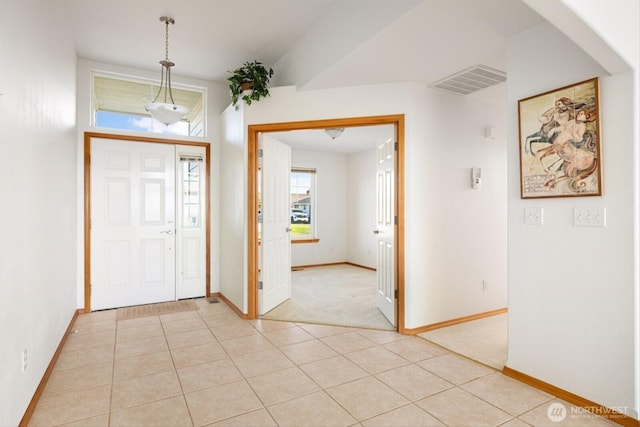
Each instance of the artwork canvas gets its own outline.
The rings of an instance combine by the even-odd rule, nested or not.
[[[602,196],[602,184],[598,78],[588,80],[523,99],[518,101],[519,115],[521,198],[569,197],[574,196]]]

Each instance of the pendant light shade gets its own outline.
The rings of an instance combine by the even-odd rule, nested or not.
[[[160,21],[165,23],[165,59],[160,61],[161,69],[160,87],[152,103],[145,105],[145,110],[151,114],[153,118],[167,125],[175,123],[182,119],[189,111],[186,107],[177,105],[173,99],[171,85],[171,68],[176,64],[168,59],[168,46],[169,42],[168,35],[168,25],[176,23],[171,17],[160,17]],[[163,102],[157,102],[163,92]]]
[[[154,102],[145,106],[145,109],[157,120],[167,125],[175,123],[181,120],[183,116],[187,114],[189,111],[186,107],[169,103]]]

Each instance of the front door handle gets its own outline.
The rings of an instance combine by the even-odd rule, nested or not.
[[[379,230],[377,229],[376,229],[372,231],[374,232],[373,233],[376,235],[383,233]]]
[[[161,233],[165,233],[169,235],[172,235],[173,234],[173,230],[166,230],[159,232]]]

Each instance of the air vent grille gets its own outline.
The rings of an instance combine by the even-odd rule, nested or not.
[[[466,95],[481,89],[501,83],[506,81],[506,73],[492,68],[481,65],[476,65],[449,76],[432,84],[431,87],[460,95]]]

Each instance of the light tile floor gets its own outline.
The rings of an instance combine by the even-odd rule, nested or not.
[[[500,370],[504,367],[507,357],[508,313],[500,314],[441,328],[418,334],[422,338],[477,361]]]
[[[503,375],[498,371],[465,358],[416,336],[405,336],[389,331],[262,320],[249,321],[241,319],[223,303],[213,304],[198,299],[199,310],[117,321],[115,310],[80,315],[74,327],[77,332],[70,335],[30,421],[30,426],[277,426],[549,426],[593,426],[616,425],[606,420],[579,412],[580,417],[567,416],[562,422],[553,422],[547,415],[550,405],[561,403],[570,411],[570,405]]]

